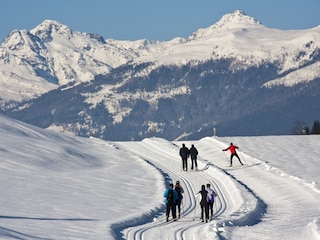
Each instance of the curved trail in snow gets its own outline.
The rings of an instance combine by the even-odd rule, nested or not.
[[[221,150],[228,146],[214,138],[207,137],[196,142],[199,153],[198,172],[187,172],[181,171],[182,162],[179,156],[179,150],[182,142],[172,142],[159,138],[147,139],[140,142],[119,142],[115,143],[118,147],[147,161],[169,176],[174,183],[178,179],[185,190],[183,202],[181,219],[175,222],[165,222],[165,213],[158,211],[158,216],[155,221],[146,222],[141,219],[141,225],[126,228],[122,231],[125,239],[135,240],[164,239],[183,239],[187,240],[212,239],[282,239],[281,229],[290,229],[291,235],[285,238],[290,239],[303,239],[304,234],[309,235],[311,231],[317,237],[316,226],[320,219],[319,193],[314,191],[295,179],[287,176],[283,177],[282,173],[270,167],[267,163],[239,152],[246,166],[238,167],[238,159],[234,160],[234,168],[225,167],[229,164],[229,155]],[[214,207],[214,218],[208,223],[200,223],[200,211],[199,200],[196,195],[202,184],[210,183],[218,195]],[[306,203],[310,205],[312,210],[306,210],[300,207],[301,203]],[[192,141],[185,141],[187,147],[191,147]],[[309,219],[309,224],[305,225],[305,218]],[[283,219],[289,216],[287,221]],[[302,215],[304,220],[300,221]]]
[[[145,160],[169,176],[172,182],[179,180],[185,191],[183,202],[181,219],[175,222],[165,222],[165,212],[158,210],[155,221],[140,221],[141,225],[131,227],[127,225],[122,232],[125,239],[135,240],[164,239],[183,239],[188,240],[211,239],[284,239],[281,235],[281,229],[290,229],[290,236],[285,236],[285,239],[303,239],[303,235],[310,235],[310,231],[317,237],[316,226],[320,220],[319,193],[308,187],[294,178],[289,176],[284,177],[282,172],[273,168],[267,163],[239,152],[240,156],[244,162],[245,166],[240,166],[238,160],[234,159],[234,168],[226,167],[229,163],[229,154],[221,151],[228,146],[212,137],[208,137],[197,141],[197,148],[199,152],[198,171],[185,172],[180,170],[182,164],[179,154],[181,142],[172,142],[159,138],[147,139],[140,142],[120,142],[114,143],[120,148]],[[214,207],[214,218],[208,223],[200,223],[200,206],[196,194],[201,188],[201,184],[210,183],[218,195]],[[313,211],[301,208],[302,203],[312,206]],[[189,147],[193,144],[190,140],[183,142]],[[304,223],[305,219],[308,219],[308,224]]]
[[[165,213],[158,217],[156,221],[123,230],[126,239],[156,239],[170,239],[207,239],[214,236],[218,239],[222,239],[220,229],[223,233],[223,226],[230,224],[235,219],[245,218],[248,213],[246,209],[249,205],[250,209],[255,207],[256,201],[255,197],[243,186],[239,184],[230,176],[206,160],[200,158],[198,162],[198,167],[201,171],[193,172],[187,172],[181,171],[181,160],[178,153],[180,146],[168,141],[161,139],[146,139],[140,142],[118,142],[117,146],[142,158],[169,175],[173,182],[179,180],[185,191],[183,202],[181,219],[175,222],[165,222]],[[218,195],[214,207],[214,219],[208,223],[202,223],[200,220],[200,212],[199,199],[195,195],[201,188],[201,184],[210,183]],[[129,146],[134,143],[134,147]],[[248,206],[242,210],[243,206]],[[230,191],[231,187],[234,190]]]

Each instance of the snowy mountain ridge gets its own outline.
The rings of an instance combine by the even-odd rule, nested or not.
[[[213,128],[219,128],[220,136],[241,135],[290,134],[296,122],[311,125],[313,121],[319,119],[319,106],[315,103],[320,101],[320,71],[320,28],[284,31],[265,27],[258,21],[240,11],[222,16],[220,21],[206,28],[199,29],[186,38],[177,37],[169,41],[152,41],[145,39],[130,41],[110,39],[104,40],[100,35],[77,32],[56,21],[46,20],[31,30],[15,30],[5,39],[0,48],[0,94],[3,114],[43,128],[52,128],[82,136],[93,136],[109,140],[140,140],[153,134],[166,139],[197,139],[211,134]]]
[[[283,84],[289,86],[300,81],[299,69],[313,60],[315,53],[320,51],[320,27],[303,30],[294,30],[286,31],[267,28],[258,21],[238,10],[233,13],[222,16],[221,20],[211,26],[197,30],[186,38],[178,37],[169,41],[150,41],[145,39],[134,41],[122,41],[111,39],[104,40],[102,36],[74,31],[67,26],[53,20],[46,20],[31,30],[13,30],[0,46],[0,90],[2,101],[6,102],[11,100],[20,101],[24,99],[32,98],[71,82],[84,82],[92,80],[97,74],[108,74],[110,70],[129,63],[136,64],[147,62],[154,63],[149,71],[163,65],[182,65],[192,62],[204,61],[210,59],[220,59],[229,58],[235,60],[234,68],[245,68],[266,62],[279,63],[279,73],[291,73],[288,77],[277,79],[271,79],[267,86],[272,86],[276,84]],[[314,70],[313,76],[319,77],[320,73]],[[148,75],[148,71],[140,73]],[[296,70],[298,74],[291,74]]]

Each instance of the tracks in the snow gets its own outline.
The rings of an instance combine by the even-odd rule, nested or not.
[[[195,239],[192,237],[195,232],[200,232],[204,224],[200,222],[200,211],[199,200],[195,194],[200,190],[202,184],[210,183],[219,196],[216,200],[214,208],[214,217],[217,217],[224,213],[228,206],[227,197],[220,181],[220,179],[216,179],[214,175],[209,175],[207,171],[187,172],[181,171],[181,166],[182,164],[179,155],[179,147],[167,141],[157,139],[158,143],[155,145],[152,139],[147,139],[139,143],[125,142],[117,143],[117,147],[130,152],[149,162],[167,174],[174,183],[178,179],[185,190],[184,194],[181,219],[176,222],[165,222],[165,213],[160,217],[161,221],[158,220],[134,227],[132,227],[123,231],[126,239],[150,239],[156,235],[162,236],[161,239],[165,236],[170,239]],[[206,165],[200,162],[199,164],[202,168]],[[131,144],[135,144],[134,148],[129,145]],[[160,198],[163,196],[156,196]]]
[[[309,217],[310,222],[319,217],[318,194],[305,188],[300,183],[289,178],[285,178],[280,174],[265,167],[260,160],[244,155],[247,166],[235,169],[228,169],[224,167],[229,162],[228,156],[221,151],[224,145],[212,137],[197,141],[197,147],[201,155],[197,165],[201,171],[193,172],[187,172],[181,171],[182,162],[179,156],[179,146],[172,142],[157,138],[155,139],[146,139],[140,142],[124,142],[114,143],[121,149],[138,156],[162,171],[167,182],[179,180],[185,191],[181,219],[175,222],[165,222],[165,213],[159,211],[160,217],[154,222],[141,218],[136,221],[136,226],[132,227],[123,225],[123,232],[124,238],[132,240],[163,239],[182,239],[186,240],[215,239],[239,239],[245,237],[249,232],[254,237],[258,236],[264,239],[268,239],[272,236],[277,239],[282,228],[289,228],[298,233],[302,231],[283,220],[281,216],[287,217],[290,211],[290,220],[294,219],[298,226],[304,226],[304,222],[299,222],[301,214]],[[202,184],[210,183],[218,195],[214,207],[214,220],[208,223],[201,223],[199,219],[200,213],[199,200],[196,196]],[[281,221],[262,221],[266,213]],[[313,206],[311,211],[307,209],[299,209],[299,203],[303,203]],[[279,229],[273,232],[268,229]],[[155,196],[161,201],[161,196]]]

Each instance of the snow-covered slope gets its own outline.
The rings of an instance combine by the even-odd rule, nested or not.
[[[318,157],[320,153],[320,141],[318,136],[231,137],[233,138],[208,137],[195,141],[184,142],[188,148],[194,143],[199,152],[199,172],[181,172],[181,162],[178,152],[183,142],[166,140],[159,138],[149,138],[142,141],[118,142],[105,141],[94,138],[83,138],[68,136],[40,129],[8,118],[0,115],[0,150],[2,158],[0,165],[0,183],[2,194],[0,201],[0,239],[98,239],[119,240],[180,239],[191,240],[224,239],[236,240],[241,239],[274,239],[313,240],[320,239],[319,174]],[[181,219],[175,222],[165,222],[163,193],[168,183],[177,179],[185,190],[183,202]],[[210,183],[218,195],[214,207],[213,219],[208,223],[201,223],[198,192],[203,184]],[[228,168],[229,153],[220,151],[229,145],[230,141],[239,146],[239,155],[246,166],[240,167],[238,161],[234,159],[234,168]]]
[[[73,81],[77,82],[88,81],[98,74],[106,74],[112,69],[128,63],[154,62],[153,69],[162,64],[167,65],[171,64],[178,65],[210,59],[217,59],[230,58],[235,60],[234,68],[244,68],[261,64],[266,62],[277,63],[279,68],[279,73],[285,73],[293,70],[289,76],[285,75],[280,79],[275,79],[266,85],[281,84],[288,86],[301,81],[310,81],[319,76],[319,71],[315,71],[318,67],[308,68],[308,72],[312,72],[308,78],[300,78],[302,66],[307,65],[313,60],[313,56],[320,51],[320,26],[312,29],[286,31],[267,28],[254,19],[237,10],[233,13],[224,15],[220,21],[206,28],[200,29],[191,34],[188,38],[176,38],[166,42],[162,41],[151,41],[144,39],[136,41],[120,41],[112,39],[104,40],[100,35],[77,32],[64,25],[52,20],[46,20],[31,30],[13,30],[0,46],[0,91],[2,100],[6,101],[13,100],[20,100],[38,95]]]

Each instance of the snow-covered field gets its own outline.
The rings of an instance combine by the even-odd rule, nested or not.
[[[193,143],[197,148],[200,155],[198,172],[181,172],[181,162],[178,152],[182,142],[174,142],[152,137],[139,142],[110,142],[92,138],[79,138],[43,130],[8,118],[0,115],[1,153],[0,169],[1,183],[0,214],[0,239],[145,239],[184,239],[188,240],[213,239],[274,239],[299,239],[309,240],[320,239],[320,178],[319,174],[320,136],[283,136],[249,137],[207,137],[199,140],[184,142],[189,148]],[[168,183],[179,179],[185,191],[184,196],[182,218],[175,222],[166,223],[164,215],[164,202],[163,193]],[[218,194],[218,198],[214,207],[214,219],[207,223],[202,223],[199,218],[200,214],[199,200],[195,195],[200,189],[202,184],[210,183]],[[239,155],[246,165],[241,168],[235,158],[233,168],[227,168],[229,153],[220,151],[231,142],[240,147]]]

